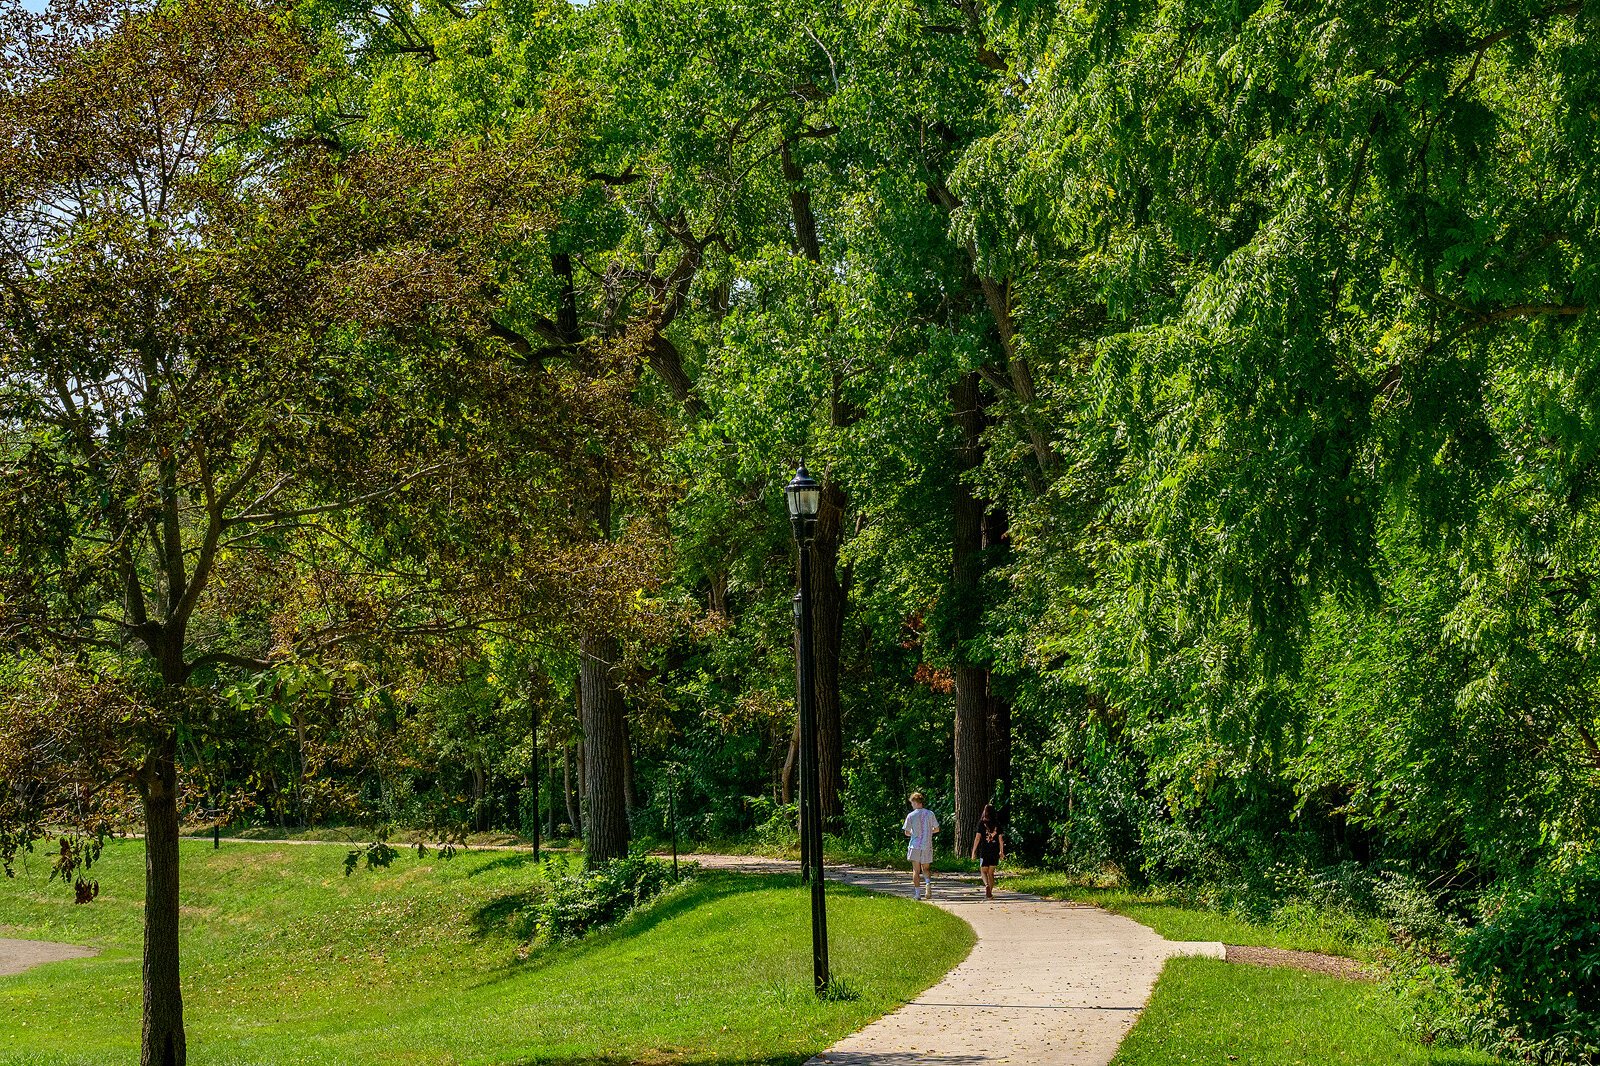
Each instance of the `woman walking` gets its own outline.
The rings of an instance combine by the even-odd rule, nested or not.
[[[985,889],[985,898],[992,901],[996,871],[999,863],[1004,856],[1004,837],[999,827],[999,821],[992,804],[986,804],[981,813],[978,829],[973,841],[971,858],[978,859]]]
[[[931,864],[933,860],[933,836],[941,831],[937,816],[925,807],[925,798],[921,791],[911,793],[909,799],[912,809],[903,821],[903,831],[908,840],[907,857],[912,869],[913,898],[924,898],[924,881],[926,885],[926,898],[931,901]]]

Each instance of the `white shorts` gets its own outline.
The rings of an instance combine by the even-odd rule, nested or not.
[[[907,856],[908,861],[915,863],[928,864],[933,861],[933,849],[930,847],[919,849],[908,845]]]

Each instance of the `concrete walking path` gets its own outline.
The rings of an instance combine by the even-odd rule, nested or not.
[[[1167,959],[1181,954],[1225,958],[1222,943],[1170,942],[1141,924],[1090,906],[997,890],[995,901],[984,901],[981,884],[973,877],[935,875],[932,903],[962,918],[974,929],[978,941],[967,959],[915,1000],[816,1056],[808,1066],[966,1066],[1005,1063],[1017,1066],[1107,1066],[1143,1008]],[[828,879],[909,898],[911,891],[908,873],[830,866]],[[735,856],[687,856],[709,868],[794,872],[797,864]]]
[[[98,954],[98,950],[74,945],[43,941],[0,938],[0,977],[19,974],[37,965],[70,959],[91,957]]]

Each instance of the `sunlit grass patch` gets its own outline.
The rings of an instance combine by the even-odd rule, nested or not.
[[[1378,985],[1286,969],[1242,966],[1205,958],[1177,958],[1168,962],[1150,1003],[1114,1059],[1114,1066],[1176,1066],[1235,1062],[1252,1066],[1481,1066],[1499,1061],[1478,1053],[1423,1047],[1404,1034],[1401,1006]]]
[[[616,926],[570,944],[528,948],[525,915],[549,870],[526,853],[466,852],[451,860],[402,850],[393,868],[343,875],[339,848],[234,844],[213,852],[208,841],[182,845],[184,985],[191,1061],[222,1064],[521,1063],[585,1060],[800,1061],[915,995],[967,954],[973,939],[967,925],[937,909],[833,885],[829,891],[832,962],[853,998],[821,1003],[810,991],[809,897],[795,878],[704,873],[641,908]],[[0,883],[0,935],[63,940],[102,948],[103,955],[0,979],[0,1063],[99,1064],[138,1058],[142,845],[112,844],[100,866],[102,898],[83,908],[47,879],[48,863],[35,858],[15,881]]]

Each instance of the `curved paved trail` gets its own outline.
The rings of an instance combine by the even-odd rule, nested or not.
[[[916,1000],[835,1045],[807,1066],[976,1066],[1001,1063],[1043,1066],[1106,1066],[1147,1001],[1166,959],[1176,955],[1226,956],[1222,943],[1169,942],[1143,925],[1090,906],[996,890],[996,900],[986,902],[977,879],[936,875],[933,903],[969,922],[978,937],[970,956]],[[909,898],[909,874],[848,867],[829,867],[828,879]],[[704,866],[760,872],[795,872],[796,864],[733,856],[689,856]]]
[[[9,939],[0,938],[0,976],[7,976],[21,973],[37,965],[69,959],[90,957],[99,954],[97,950],[74,945],[44,941]]]

